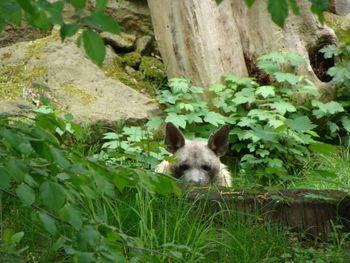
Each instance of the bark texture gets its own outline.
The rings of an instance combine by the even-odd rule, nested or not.
[[[335,43],[336,39],[333,30],[319,23],[318,19],[311,13],[309,0],[299,0],[300,16],[289,14],[284,29],[277,27],[272,21],[267,9],[267,0],[256,1],[251,8],[247,8],[243,0],[225,0],[218,7],[214,0],[181,0],[175,1],[163,0],[161,6],[158,0],[148,0],[156,38],[164,61],[167,66],[169,77],[179,76],[190,77],[197,84],[207,87],[212,84],[220,81],[221,76],[227,73],[233,74],[241,77],[254,74],[257,69],[255,65],[257,56],[278,50],[294,51],[305,58],[307,64],[299,68],[297,73],[304,75],[315,82],[316,86],[332,96],[334,90],[330,88],[326,72],[328,68],[332,65],[332,61],[325,63],[318,51],[326,44]]]
[[[296,189],[294,190],[281,190],[275,193],[270,193],[262,191],[248,192],[250,191],[217,191],[209,192],[209,200],[213,201],[209,203],[209,209],[213,211],[218,211],[224,206],[242,213],[243,216],[249,216],[249,214],[255,214],[264,219],[274,222],[279,222],[291,227],[294,231],[304,233],[313,238],[320,238],[323,240],[327,240],[331,230],[332,223],[345,225],[343,231],[350,232],[350,196],[345,192],[330,190],[320,190]],[[190,194],[190,198],[198,199],[208,194],[208,189],[194,189]]]

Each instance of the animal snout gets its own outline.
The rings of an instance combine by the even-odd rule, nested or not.
[[[192,184],[201,185],[206,185],[210,182],[209,181],[206,175],[200,172],[196,171],[190,171],[189,173],[185,174],[184,178],[185,182]]]

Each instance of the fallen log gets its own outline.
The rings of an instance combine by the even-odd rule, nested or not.
[[[282,190],[271,192],[258,190],[256,191],[233,191],[222,189],[194,188],[189,193],[189,197],[192,199],[208,198],[211,211],[219,211],[225,203],[225,207],[241,212],[243,214],[259,214],[259,216],[272,222],[279,222],[290,227],[293,231],[305,233],[308,237],[319,238],[326,241],[332,228],[332,223],[337,225],[340,224],[344,226],[343,230],[349,232],[350,230],[350,196],[345,192],[334,190],[316,190],[304,189]]]

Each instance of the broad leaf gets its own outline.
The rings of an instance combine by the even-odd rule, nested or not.
[[[284,122],[293,130],[298,131],[302,131],[311,130],[318,126],[316,125],[314,125],[307,116],[302,116],[294,119],[288,119]]]
[[[41,185],[39,189],[39,195],[43,203],[49,208],[55,210],[59,210],[63,205],[65,201],[66,197],[66,195],[62,186],[57,183],[51,181],[47,181],[42,184]]]
[[[312,3],[311,10],[311,11],[315,13],[318,17],[321,22],[322,24],[324,19],[323,15],[323,12],[328,10],[329,4],[329,0],[308,0]]]
[[[60,218],[65,221],[72,225],[74,228],[79,229],[82,225],[82,217],[80,211],[75,207],[69,204],[67,205],[65,205],[60,211]]]
[[[275,87],[271,86],[261,86],[256,90],[255,94],[260,95],[265,98],[269,97],[270,96],[275,96]]]
[[[60,29],[60,36],[62,41],[64,41],[67,37],[71,37],[72,36],[80,29],[80,25],[78,24],[63,24],[61,28]]]
[[[244,1],[248,7],[250,7],[254,4],[255,0],[244,0]]]
[[[284,101],[279,101],[271,104],[271,108],[276,109],[279,113],[283,115],[287,112],[295,112],[296,110],[295,106],[288,102]]]
[[[214,112],[208,112],[204,117],[204,121],[211,124],[215,126],[218,126],[220,124],[224,124],[225,122],[225,117],[218,113]]]
[[[288,4],[286,0],[269,0],[268,3],[268,10],[271,15],[272,20],[280,27],[283,27],[284,25],[285,19],[287,18],[288,14]]]
[[[43,225],[46,231],[53,235],[56,235],[57,230],[56,225],[54,219],[47,214],[43,212],[39,212],[39,218]]]
[[[174,113],[169,113],[165,120],[166,123],[170,122],[174,124],[175,126],[183,128],[186,128],[186,117],[185,115],[181,115]]]
[[[0,167],[0,187],[4,189],[6,189],[10,186],[10,182],[11,178],[6,169],[2,167]]]
[[[100,233],[96,229],[89,225],[86,225],[81,231],[78,236],[79,248],[82,250],[86,250],[89,248],[93,248],[96,244],[100,237]]]
[[[79,8],[84,8],[86,3],[86,0],[68,0],[68,2],[72,4],[74,7]]]
[[[298,83],[300,77],[296,75],[289,73],[277,72],[273,74],[277,81],[281,83],[286,81],[292,85],[294,85]]]
[[[348,116],[343,116],[341,119],[342,124],[344,128],[347,132],[350,132],[350,117]]]
[[[82,39],[84,44],[84,48],[87,54],[91,59],[94,62],[99,65],[102,65],[104,59],[106,54],[106,50],[105,47],[104,42],[100,36],[95,32],[89,29],[85,29],[82,35]]]
[[[120,33],[120,29],[118,24],[112,17],[107,15],[102,12],[92,12],[90,17],[86,18],[85,21],[87,24],[98,30],[109,32],[114,34],[118,34]]]
[[[29,206],[33,204],[35,200],[35,194],[33,189],[26,184],[22,183],[16,189],[16,193],[17,195],[20,199],[25,205]]]

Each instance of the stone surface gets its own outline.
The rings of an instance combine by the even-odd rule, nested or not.
[[[152,37],[147,35],[142,37],[141,37],[137,39],[135,46],[136,46],[136,51],[140,53],[142,55],[149,55],[151,51],[152,47]]]
[[[111,33],[106,32],[102,32],[104,33],[101,33],[101,37],[104,39],[105,43],[109,45],[114,49],[116,53],[122,53],[129,52],[133,50],[134,50],[134,46],[136,39],[134,35],[122,33],[120,35],[116,35]]]
[[[23,42],[0,49],[0,73],[4,73],[0,77],[0,110],[5,111],[12,110],[17,102],[32,105],[37,103],[37,94],[42,93],[50,98],[64,112],[71,112],[78,121],[87,123],[104,122],[116,122],[121,120],[138,121],[144,120],[152,115],[158,109],[154,101],[132,89],[118,81],[107,77],[101,69],[87,58],[83,50],[79,49],[72,39],[62,44],[57,34],[31,42]],[[39,90],[38,87],[46,87]]]

